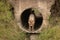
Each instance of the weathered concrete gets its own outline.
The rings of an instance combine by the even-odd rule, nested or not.
[[[41,28],[36,31],[32,32],[35,33],[40,32],[43,27],[47,27],[49,23],[48,20],[51,13],[50,10],[52,5],[54,4],[55,0],[9,0],[10,2],[10,4],[11,2],[14,8],[15,18],[17,22],[17,23],[22,30],[26,32],[30,32],[28,31],[23,28],[22,29],[21,19],[20,21],[21,18],[20,17],[22,12],[27,9],[30,8],[35,8],[39,10],[40,13],[41,11],[43,18],[43,23],[41,27]]]

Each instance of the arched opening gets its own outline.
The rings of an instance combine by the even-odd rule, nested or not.
[[[21,27],[27,29],[25,30],[29,29],[28,21],[29,15],[30,15],[33,8],[29,8],[29,9],[24,10],[22,14],[21,15],[21,23],[23,27]],[[33,13],[35,17],[35,21],[34,30],[38,30],[41,26],[43,21],[43,18],[42,13],[41,15],[42,17],[39,17],[35,15],[37,14]]]

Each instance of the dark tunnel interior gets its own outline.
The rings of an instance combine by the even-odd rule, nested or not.
[[[30,8],[25,10],[24,10],[22,14],[21,15],[21,21],[23,28],[27,29],[25,30],[29,29],[28,20],[29,15],[31,14],[32,8]],[[35,17],[35,21],[34,30],[36,30],[40,28],[42,24],[43,20],[43,17],[38,17],[34,14],[36,13],[33,13]]]
[[[36,30],[40,28],[43,22],[43,17],[36,17],[34,28]]]

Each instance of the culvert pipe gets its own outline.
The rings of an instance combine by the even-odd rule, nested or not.
[[[38,16],[36,16],[36,14],[34,13],[34,10],[32,10],[32,8],[27,9],[23,11],[20,17],[21,17],[21,24],[23,25],[21,27],[23,31],[28,32],[28,33],[35,33],[37,30],[39,30],[41,27],[43,22],[43,17],[42,14],[40,12]],[[34,31],[32,32],[29,31],[28,17],[29,18],[29,16],[31,14],[31,11],[35,18]],[[39,16],[39,15],[41,15]],[[32,11],[33,11],[33,12]]]

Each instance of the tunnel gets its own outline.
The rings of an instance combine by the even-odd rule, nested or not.
[[[21,20],[22,28],[26,29],[28,32],[29,27],[28,22],[29,15],[31,14],[32,9],[33,8],[29,8],[25,10],[21,13]],[[35,18],[34,30],[34,31],[38,30],[41,26],[43,22],[43,16],[41,17],[37,17],[34,12],[32,14],[34,14]],[[41,13],[41,15],[42,15],[42,14]]]

